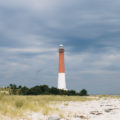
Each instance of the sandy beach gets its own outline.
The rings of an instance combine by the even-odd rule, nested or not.
[[[120,99],[116,98],[101,98],[100,100],[96,100],[80,102],[63,102],[51,107],[57,108],[61,111],[61,115],[59,117],[56,112],[56,115],[55,113],[51,115],[43,115],[39,113],[31,113],[33,114],[29,115],[29,119],[34,120],[84,120],[82,119],[87,120],[120,120]]]
[[[65,120],[69,119],[70,120],[80,120],[84,119],[89,120],[120,120],[120,99],[107,99],[101,98],[103,99],[90,101],[82,102],[68,102],[68,106],[66,103],[66,105],[62,104],[59,106],[58,107],[66,113],[64,114],[66,119]]]

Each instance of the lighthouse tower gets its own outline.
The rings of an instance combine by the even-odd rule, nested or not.
[[[62,44],[60,44],[59,47],[59,67],[58,80],[58,89],[68,90],[66,88],[65,74],[65,70],[64,57],[64,48]]]

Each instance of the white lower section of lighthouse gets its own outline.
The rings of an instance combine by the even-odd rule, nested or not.
[[[66,73],[58,73],[58,89],[68,90],[66,88],[66,87],[65,74]]]

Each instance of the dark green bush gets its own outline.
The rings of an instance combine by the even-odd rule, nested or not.
[[[87,90],[83,89],[80,91],[80,96],[87,96],[88,95]]]
[[[53,87],[50,88],[46,85],[35,86],[31,88],[27,88],[26,86],[22,87],[23,86],[18,86],[14,84],[11,84],[7,87],[11,89],[10,92],[11,90],[11,94],[18,95],[61,95],[76,96],[74,95],[79,96],[77,95],[81,96],[85,96],[88,95],[87,90],[84,89],[79,92],[81,93],[78,93],[74,90],[63,90]]]

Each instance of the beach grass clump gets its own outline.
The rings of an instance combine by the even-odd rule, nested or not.
[[[18,108],[20,108],[24,105],[24,101],[20,100],[19,100],[15,102],[15,106]]]

